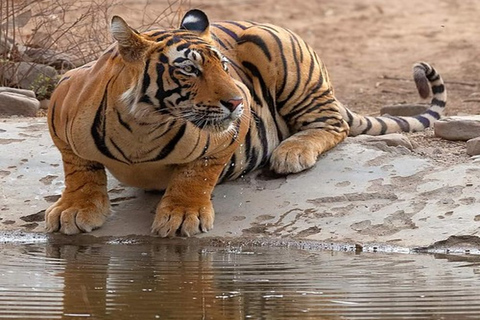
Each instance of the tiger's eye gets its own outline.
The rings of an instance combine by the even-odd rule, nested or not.
[[[187,65],[183,67],[183,70],[188,73],[193,73],[194,71],[194,67],[190,65]]]

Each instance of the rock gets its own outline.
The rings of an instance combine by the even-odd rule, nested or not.
[[[474,138],[467,141],[467,154],[471,156],[480,155],[480,137],[476,137],[478,138]]]
[[[50,48],[54,46],[55,42],[55,41],[51,34],[48,33],[43,31],[37,30],[34,32],[26,36],[26,44],[28,47],[37,48]]]
[[[14,115],[30,117],[36,116],[38,110],[40,106],[40,102],[35,98],[30,97],[22,94],[14,92],[5,91],[0,93],[0,115],[5,116],[12,116]]]
[[[19,62],[15,63],[4,64],[4,77],[11,86],[18,86],[24,89],[33,89],[38,93],[37,89],[44,87],[53,86],[56,82],[58,77],[58,73],[53,67],[41,64],[26,62]]]
[[[381,115],[402,116],[415,116],[424,113],[429,107],[429,105],[421,104],[401,104],[399,105],[388,105],[381,108],[380,113]]]
[[[40,109],[47,110],[49,105],[50,101],[49,99],[42,99],[44,100],[40,100]]]
[[[36,98],[35,92],[31,90],[21,89],[6,87],[0,87],[0,93],[5,92],[11,92],[24,95],[28,97]]]
[[[451,117],[444,118],[434,123],[434,132],[436,136],[449,140],[455,140],[466,141],[473,138],[480,137],[480,116],[453,116]]]
[[[385,144],[388,146],[402,146],[412,151],[413,146],[410,140],[406,136],[399,133],[391,133],[393,134],[388,134],[380,136],[361,135],[354,137],[349,137],[348,140],[352,141],[356,141],[365,143],[374,144],[380,143]]]
[[[23,54],[27,56],[29,60],[36,63],[43,64],[54,67],[56,70],[60,70],[64,71],[72,69],[76,67],[72,62],[72,58],[67,55],[63,53],[59,53],[49,49],[28,47],[24,49]]]
[[[0,55],[2,55],[9,52],[12,48],[13,42],[13,40],[9,38],[5,39],[4,35],[2,34],[0,34]]]

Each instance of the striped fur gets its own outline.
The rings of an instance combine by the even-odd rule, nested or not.
[[[208,230],[213,227],[214,213],[210,198],[213,188],[219,181],[233,179],[265,165],[280,174],[298,172],[313,166],[320,154],[336,146],[349,134],[383,134],[391,132],[423,130],[439,118],[446,102],[446,92],[440,76],[429,64],[421,63],[414,65],[414,79],[423,98],[433,91],[431,107],[425,114],[415,117],[365,117],[351,112],[335,98],[326,68],[313,50],[299,37],[290,31],[273,25],[248,22],[229,21],[210,25],[203,11],[193,10],[186,14],[178,30],[155,30],[140,34],[132,29],[119,17],[112,18],[112,35],[118,41],[96,61],[66,73],[52,96],[48,118],[52,139],[62,154],[65,174],[65,189],[60,199],[46,211],[47,230],[71,234],[89,231],[102,225],[110,212],[106,184],[105,167],[123,183],[147,189],[166,189],[165,194],[157,209],[152,231],[160,236],[189,235]]]

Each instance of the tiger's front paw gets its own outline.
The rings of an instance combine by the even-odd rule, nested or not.
[[[47,209],[45,215],[47,232],[54,232],[58,231],[68,235],[76,234],[82,232],[89,232],[99,227],[103,224],[110,213],[110,207],[108,197],[107,195],[88,198],[84,197],[80,198],[76,198],[72,196],[68,197],[63,196],[55,203]]]
[[[188,237],[201,232],[206,232],[211,229],[212,229],[214,220],[214,209],[210,200],[202,205],[196,205],[177,203],[164,198],[157,208],[155,218],[152,227],[152,233],[157,234],[162,237],[173,237],[179,230],[180,235]]]
[[[318,154],[308,142],[292,140],[294,141],[284,140],[273,152],[270,161],[270,168],[275,172],[281,174],[297,173],[312,167],[314,166],[317,160]]]

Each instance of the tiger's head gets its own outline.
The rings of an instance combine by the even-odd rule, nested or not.
[[[207,16],[201,10],[190,10],[183,18],[179,29],[171,30],[155,30],[140,34],[129,26],[122,18],[114,15],[111,25],[112,36],[117,40],[118,51],[126,66],[138,70],[138,78],[122,96],[122,99],[135,117],[159,117],[164,120],[166,115],[181,121],[188,121],[201,129],[206,129],[216,132],[228,130],[236,120],[243,114],[245,89],[229,75],[229,61],[219,50],[214,47],[209,30],[209,22]]]

